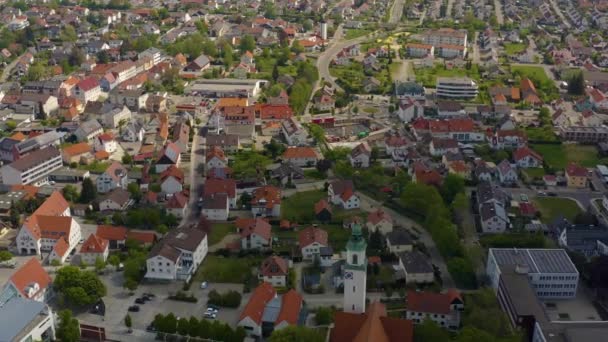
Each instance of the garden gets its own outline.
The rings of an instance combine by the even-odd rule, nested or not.
[[[608,162],[608,158],[600,158],[596,146],[573,144],[532,144],[531,147],[533,149],[543,156],[545,164],[550,167],[556,169],[563,169],[571,162],[577,163],[585,167],[595,167],[596,165]]]
[[[261,257],[254,255],[247,256],[246,258],[228,258],[216,255],[208,255],[197,271],[194,277],[194,282],[200,282],[205,281],[221,283],[243,283],[251,276],[253,267],[258,267],[261,261]]]
[[[571,222],[573,222],[575,217],[583,211],[574,200],[564,198],[542,197],[540,198],[535,198],[533,201],[541,213],[541,221],[545,223],[551,223],[556,219],[563,216]]]

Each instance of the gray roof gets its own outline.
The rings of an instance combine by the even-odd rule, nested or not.
[[[96,119],[92,119],[84,122],[80,125],[79,130],[80,130],[86,135],[87,135],[98,130],[102,130],[103,129],[101,125]]]
[[[507,265],[516,265],[527,266],[530,273],[579,273],[564,249],[530,249],[504,248],[491,248],[489,251],[494,257],[499,267]]]
[[[45,304],[41,302],[29,300],[18,297],[14,297],[0,307],[0,341],[7,341],[20,340],[25,336],[20,336],[23,330],[27,328],[31,324],[39,324],[40,318],[45,317],[47,308]]]
[[[282,304],[282,296],[276,296],[267,303],[264,309],[262,317],[262,322],[272,322],[272,323],[276,322],[280,312]]]
[[[494,200],[504,205],[507,199],[507,195],[502,189],[501,187],[493,183],[483,181],[478,184],[476,192],[477,196],[478,204],[485,203]]]
[[[608,230],[594,225],[582,225],[572,225],[566,228],[566,236],[568,247],[573,247],[586,245],[590,244],[595,247],[596,241],[599,240],[608,239]]]
[[[399,254],[399,257],[407,273],[433,273],[434,271],[428,257],[424,254],[418,251],[412,251]]]
[[[19,144],[20,141],[6,137],[0,140],[0,150],[3,151],[8,151],[6,152],[12,151],[13,147],[14,146],[18,144]]]
[[[390,243],[390,244],[394,246],[397,245],[410,245],[412,244],[412,240],[410,235],[408,231],[404,229],[394,229],[393,231],[388,233],[386,237]]]
[[[502,205],[495,202],[490,202],[488,203],[483,203],[480,207],[480,213],[482,221],[486,221],[489,219],[496,217],[504,221],[508,221],[506,213]]]
[[[206,137],[206,145],[209,146],[237,146],[239,142],[239,136],[232,134],[208,134]]]
[[[60,151],[54,146],[49,147],[44,149],[37,150],[15,161],[8,165],[15,169],[22,172],[27,170],[48,160],[55,158],[60,155]]]

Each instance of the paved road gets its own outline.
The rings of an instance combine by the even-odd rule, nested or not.
[[[425,245],[431,257],[431,262],[438,267],[440,271],[444,288],[455,288],[456,286],[449,272],[448,271],[446,262],[440,254],[433,240],[428,232],[416,222],[405,216],[389,208],[383,207],[386,212],[391,215],[396,225],[409,229],[415,228],[414,234],[418,236],[420,241]],[[379,208],[383,205],[370,197],[358,192],[357,194],[361,200],[361,209],[368,211]]]
[[[500,25],[504,24],[504,18],[502,10],[502,4],[500,0],[494,0],[494,4],[495,14],[497,21],[498,24]]]
[[[452,12],[454,0],[447,0],[446,10],[445,17],[446,18],[451,18],[452,16]]]
[[[8,79],[13,69],[19,60],[23,55],[21,55],[15,59],[8,65],[6,67],[3,71],[1,76],[0,77],[0,82],[6,82]]]
[[[189,182],[190,186],[190,195],[188,207],[186,215],[182,220],[180,226],[185,226],[195,224],[198,219],[200,210],[199,210],[197,202],[199,197],[199,189],[204,185],[205,178],[198,169],[199,164],[204,163],[204,149],[205,139],[202,135],[202,130],[196,125],[192,128],[196,130],[191,143],[190,171],[190,178]],[[200,115],[197,117],[201,118]]]
[[[405,0],[395,0],[392,7],[391,8],[391,14],[389,19],[389,23],[392,24],[398,24],[400,21],[403,13],[404,3],[405,5]]]
[[[474,64],[479,64],[480,62],[480,54],[478,41],[479,37],[479,31],[475,31],[474,39],[473,44],[472,60]]]

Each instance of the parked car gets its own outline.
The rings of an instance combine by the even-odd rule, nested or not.
[[[213,308],[209,307],[206,309],[206,313],[218,313],[219,311],[220,310]]]
[[[136,304],[145,304],[146,301],[142,298],[137,298],[135,301]]]
[[[154,326],[153,324],[149,324],[146,328],[146,331],[151,332],[156,332],[157,330]]]
[[[219,311],[220,307],[216,305],[212,304],[208,304],[208,306],[207,304],[208,308],[211,308],[217,311]]]
[[[205,313],[204,316],[204,318],[210,319],[214,319],[218,316],[217,315],[216,313]]]
[[[128,309],[129,312],[138,312],[140,311],[140,307],[137,305],[132,305],[134,306],[130,306]]]
[[[548,192],[547,195],[552,197],[556,197],[557,195],[557,193],[553,192]]]
[[[200,288],[202,289],[206,289],[208,287],[208,283],[205,281],[201,283]]]

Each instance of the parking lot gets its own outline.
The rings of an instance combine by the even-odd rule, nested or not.
[[[167,314],[172,313],[178,317],[188,318],[193,316],[201,320],[207,308],[207,294],[214,289],[221,293],[231,290],[242,292],[242,285],[236,284],[219,284],[215,283],[209,284],[208,289],[200,289],[200,284],[194,283],[188,292],[193,294],[198,300],[197,304],[167,299],[170,295],[182,290],[183,283],[179,282],[152,284],[142,283],[132,296],[128,291],[122,287],[122,272],[112,272],[101,277],[107,287],[107,295],[103,298],[106,308],[106,316],[90,313],[79,314],[77,318],[87,323],[105,327],[108,333],[127,336],[127,329],[124,324],[124,317],[129,313],[132,318],[134,334],[138,336],[152,336],[145,332],[146,328],[154,319],[157,314]],[[244,297],[239,309],[230,309],[224,308],[220,309],[216,319],[233,327],[235,326],[238,320],[238,316],[246,302]],[[145,293],[153,293],[155,297],[145,304],[134,304],[135,300]],[[129,307],[135,305],[139,305],[140,312],[128,312]]]

